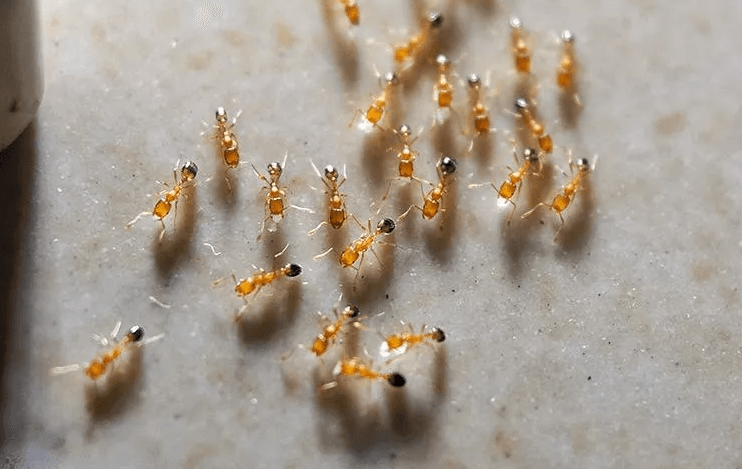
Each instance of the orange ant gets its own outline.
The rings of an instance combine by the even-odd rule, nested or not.
[[[162,338],[164,334],[158,335],[143,341],[144,331],[143,327],[136,325],[130,328],[120,342],[115,339],[122,323],[118,321],[110,335],[110,339],[96,334],[93,336],[102,346],[107,348],[86,365],[76,364],[52,368],[50,371],[52,375],[59,375],[78,370],[82,370],[87,377],[95,381],[102,377],[113,365],[114,361],[121,356],[124,352],[132,347],[139,347]]]
[[[403,214],[398,217],[398,220],[406,217],[412,208],[416,208],[421,211],[423,219],[433,219],[439,210],[442,198],[446,192],[446,187],[450,182],[448,179],[450,175],[454,173],[457,167],[456,161],[450,157],[444,157],[438,162],[437,169],[439,179],[439,183],[426,194],[423,192],[424,203],[422,208],[416,205],[412,205]]]
[[[348,19],[352,25],[357,26],[360,21],[360,11],[358,6],[355,0],[337,0],[343,6],[345,14]]]
[[[516,17],[512,17],[509,22],[511,29],[511,47],[517,72],[522,73],[530,73],[531,61],[531,53],[529,45],[529,39],[522,29],[522,23],[520,19]]]
[[[232,277],[235,283],[234,292],[239,296],[243,298],[245,305],[238,311],[237,318],[241,315],[247,307],[247,297],[251,294],[256,293],[265,286],[283,277],[295,277],[301,274],[302,268],[297,264],[286,264],[285,266],[276,270],[267,272],[262,268],[246,279],[240,279],[239,282],[233,273]]]
[[[329,224],[332,228],[337,229],[341,228],[347,218],[344,196],[339,190],[346,180],[345,173],[342,179],[338,183],[339,175],[337,169],[331,165],[326,166],[324,170],[324,177],[322,177],[319,171],[312,161],[309,161],[318,177],[322,180],[326,187],[325,193],[329,196],[328,205],[329,213],[328,220],[323,221],[316,227],[308,232],[309,237],[315,233],[324,225]]]
[[[472,74],[467,77],[467,81],[469,88],[469,95],[474,129],[477,135],[481,135],[496,130],[490,127],[490,122],[489,111],[483,102],[482,91],[482,85],[480,77],[476,74]]]
[[[447,56],[440,54],[436,58],[436,64],[438,71],[438,78],[434,88],[433,97],[437,104],[439,110],[446,108],[450,110],[453,102],[453,86],[448,79],[448,74],[450,70],[451,63]]]
[[[400,374],[395,372],[389,373],[385,373],[373,370],[369,365],[363,362],[358,358],[347,358],[339,361],[335,367],[333,373],[337,379],[338,376],[357,376],[364,379],[373,380],[386,380],[392,387],[403,387],[406,383],[406,379]],[[338,385],[338,381],[333,381],[322,386],[320,391],[325,391],[333,388]]]
[[[528,128],[537,139],[539,146],[544,152],[549,153],[553,152],[553,143],[550,135],[546,132],[544,126],[535,117],[529,106],[528,102],[523,98],[518,98],[515,102],[515,107],[520,117],[523,118]]]
[[[431,332],[425,333],[425,326],[422,326],[418,335],[414,333],[411,326],[408,325],[411,331],[399,334],[393,334],[384,339],[380,347],[380,355],[383,357],[398,356],[404,353],[410,348],[414,346],[430,340],[440,343],[444,342],[446,337],[444,332],[439,328],[433,328]]]
[[[230,121],[228,118],[226,110],[222,107],[217,107],[215,114],[217,123],[214,126],[216,133],[216,138],[219,142],[224,161],[228,168],[236,168],[240,163],[239,144],[237,138],[232,130],[240,113]]]
[[[437,12],[432,12],[426,15],[424,26],[420,32],[411,38],[405,43],[393,47],[393,57],[395,62],[400,65],[404,64],[408,60],[413,59],[430,38],[431,32],[439,28],[443,21],[443,16]]]
[[[508,175],[506,180],[502,182],[499,189],[492,183],[490,183],[497,192],[499,197],[498,204],[502,206],[508,202],[514,206],[508,218],[508,222],[516,209],[516,205],[512,199],[520,190],[523,180],[529,172],[532,166],[537,164],[542,165],[542,162],[534,149],[526,148],[523,152],[523,162],[516,171],[509,168],[511,171]],[[470,188],[480,187],[484,184],[470,184]],[[513,155],[517,164],[518,160],[517,155],[513,146]]]
[[[371,231],[371,219],[368,220],[368,228],[364,227],[358,222],[364,231],[362,235],[345,248],[340,255],[339,260],[340,265],[345,268],[352,267],[357,270],[356,277],[360,271],[359,267],[354,266],[355,262],[360,258],[359,266],[362,264],[365,252],[370,249],[373,254],[378,258],[373,248],[373,243],[379,235],[392,233],[396,225],[394,221],[388,217],[379,221],[375,230]],[[333,247],[326,251],[313,257],[316,260],[323,257],[333,250]]]
[[[573,86],[574,83],[576,63],[574,49],[574,44],[575,38],[573,33],[568,30],[564,30],[561,35],[562,50],[562,54],[556,76],[557,85],[564,89],[568,89]]]
[[[261,192],[266,189],[265,205],[266,217],[263,222],[258,239],[265,228],[265,224],[270,218],[275,222],[282,220],[287,209],[285,199],[286,193],[284,188],[279,187],[279,180],[285,167],[287,158],[287,152],[284,157],[283,164],[276,161],[270,163],[267,168],[269,178],[260,173],[251,163],[251,165],[258,178],[262,180],[266,185],[261,188]],[[306,208],[290,205],[290,207],[301,210],[312,212],[311,210]]]
[[[414,138],[411,138],[411,128],[406,124],[402,124],[398,129],[392,129],[399,139],[403,148],[396,153],[399,161],[398,168],[398,175],[400,178],[415,179],[414,174],[414,161],[418,153],[412,150],[411,146],[419,137],[419,135]],[[394,150],[392,147],[388,151]]]
[[[143,216],[151,215],[162,223],[162,230],[158,238],[162,240],[165,230],[164,218],[169,214],[174,203],[177,208],[177,203],[180,195],[186,184],[194,180],[198,171],[197,165],[190,160],[182,166],[180,181],[177,178],[177,171],[173,170],[174,185],[172,189],[165,190],[158,193],[161,197],[151,212],[142,212],[124,226],[127,230],[136,223]],[[163,183],[167,188],[167,184]]]
[[[348,304],[339,316],[335,309],[336,321],[327,325],[320,334],[318,334],[313,343],[311,350],[316,356],[320,356],[324,354],[332,343],[334,343],[343,325],[346,320],[354,319],[359,316],[359,310],[356,306]],[[356,320],[353,325],[357,325],[359,324]]]
[[[369,106],[365,112],[361,109],[358,109],[356,114],[350,122],[348,127],[351,127],[360,114],[362,121],[358,127],[366,133],[370,132],[373,127],[381,128],[379,124],[383,117],[389,100],[393,97],[391,95],[394,87],[399,84],[398,76],[392,72],[388,72],[384,77],[384,82],[381,93],[373,98],[373,102]],[[380,78],[378,71],[376,71],[377,77]]]
[[[586,158],[579,158],[576,163],[577,171],[569,182],[562,186],[561,191],[555,195],[551,204],[542,202],[533,207],[532,209],[522,215],[522,219],[528,217],[538,208],[542,206],[552,209],[555,213],[559,215],[561,222],[560,228],[555,235],[554,240],[556,241],[559,233],[564,225],[564,220],[562,212],[567,209],[576,193],[582,187],[583,179],[587,177],[591,169]],[[574,161],[570,158],[569,164],[571,172],[574,172]]]

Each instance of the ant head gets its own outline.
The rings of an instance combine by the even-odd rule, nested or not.
[[[267,170],[270,176],[276,178],[281,176],[282,172],[282,167],[280,163],[276,161],[273,161],[275,162],[271,162],[267,167]]]
[[[359,309],[355,305],[349,304],[348,304],[345,309],[345,314],[348,316],[346,317],[355,318],[359,316]]]
[[[409,126],[406,124],[402,124],[397,132],[400,135],[404,138],[407,139],[409,138],[411,134],[411,130]]]
[[[436,56],[436,64],[438,67],[440,72],[445,72],[449,70],[450,66],[450,60],[446,55],[440,54]]]
[[[301,266],[297,264],[287,264],[285,268],[287,269],[286,277],[295,277],[301,274],[302,270]]]
[[[181,177],[188,181],[192,180],[196,177],[198,170],[197,166],[193,161],[188,161],[182,166],[181,171]]]
[[[144,334],[144,328],[138,325],[134,325],[136,326],[131,327],[129,331],[128,330],[127,335],[133,342],[137,342],[141,340]]]
[[[509,24],[512,29],[519,29],[522,27],[522,23],[520,19],[517,17],[511,17]]]
[[[479,76],[475,74],[472,74],[467,77],[467,82],[470,88],[474,90],[478,90],[480,88],[481,84],[481,80]]]
[[[538,161],[538,155],[536,151],[532,148],[528,148],[524,149],[523,154],[524,160],[529,162],[530,163],[537,163]]]
[[[456,161],[452,158],[446,156],[441,159],[438,166],[443,176],[449,175],[455,172],[457,165]]]
[[[587,158],[579,158],[577,161],[577,167],[580,171],[585,172],[589,171],[590,167]]]
[[[432,332],[433,332],[433,337],[436,341],[440,343],[445,341],[445,334],[442,329],[438,328],[434,328]]]
[[[406,380],[401,374],[397,373],[392,373],[388,379],[388,381],[392,386],[397,387],[402,387],[406,384]]]
[[[443,17],[441,13],[437,12],[429,12],[426,18],[428,25],[432,28],[436,28],[440,27],[443,21]]]
[[[221,123],[225,123],[227,120],[227,114],[226,110],[222,107],[218,107],[215,112],[216,120]]]
[[[333,166],[331,165],[327,165],[324,170],[325,177],[329,180],[335,182],[337,181],[339,176],[338,173],[337,169]]]
[[[398,75],[394,72],[387,72],[384,77],[384,80],[387,85],[397,85],[399,82]]]
[[[561,34],[561,40],[564,44],[568,44],[570,45],[574,43],[575,39],[575,37],[573,33],[569,30],[564,30]]]
[[[527,101],[523,98],[517,98],[514,104],[515,108],[515,109],[519,112],[524,110],[527,109],[528,105]]]
[[[381,232],[387,234],[391,233],[395,228],[395,223],[392,219],[388,218],[386,218],[382,220],[377,224],[377,229]]]

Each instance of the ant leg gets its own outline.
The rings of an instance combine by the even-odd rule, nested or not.
[[[379,208],[376,212],[377,217],[378,216],[382,209],[386,201],[388,196],[391,189],[392,184],[394,180],[395,179],[393,179],[389,181],[389,183],[387,189],[381,199],[380,203]]]
[[[361,229],[365,231],[367,228],[359,221],[355,215],[351,213],[351,216],[359,226]],[[370,225],[370,219],[369,221],[369,227]]]
[[[166,228],[163,219],[158,220],[161,222],[162,228],[158,238],[158,242],[162,242],[163,239],[166,231]]]
[[[333,248],[331,246],[330,248],[323,252],[313,257],[314,260],[318,260],[324,257],[332,251],[333,251]]]
[[[422,208],[414,204],[410,206],[404,213],[397,217],[397,221],[400,221],[404,219],[409,213],[413,208],[419,209],[422,214],[423,210]]]
[[[517,207],[515,203],[510,199],[505,199],[513,205],[513,208],[507,218],[506,223],[509,225],[511,221],[513,215]]]
[[[521,217],[522,218],[526,218],[532,214],[536,209],[542,206],[549,207],[550,209],[551,205],[547,204],[548,203],[541,202],[528,211],[524,213]]]
[[[125,225],[125,229],[130,229],[138,220],[144,216],[148,215],[152,215],[153,216],[151,211],[145,211],[147,212],[142,212],[139,214],[132,220]]]
[[[326,221],[323,221],[317,225],[314,229],[310,230],[307,234],[309,236],[313,236],[321,227],[325,225],[329,225],[330,224]]]
[[[557,212],[560,218],[561,222],[561,224],[559,228],[555,234],[553,241],[554,242],[556,243],[558,236],[563,228],[564,226],[564,219],[561,213],[562,212]]]

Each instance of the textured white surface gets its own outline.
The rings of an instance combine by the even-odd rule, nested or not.
[[[739,3],[617,2],[454,2],[442,7],[446,20],[440,44],[462,76],[490,71],[499,96],[491,103],[499,129],[513,131],[517,126],[510,114],[515,79],[508,53],[507,17],[517,13],[533,36],[539,108],[557,143],[581,156],[601,155],[590,185],[569,210],[561,243],[552,243],[555,216],[544,210],[525,223],[517,215],[564,182],[558,169],[519,195],[516,217],[508,229],[490,188],[468,189],[467,184],[503,179],[512,160],[506,132],[494,134],[491,155],[467,155],[455,126],[430,134],[432,80],[426,65],[404,90],[396,119],[427,130],[417,143],[420,176],[429,179],[442,146],[460,160],[445,217],[430,224],[411,214],[392,236],[397,248],[379,251],[385,268],[367,257],[357,287],[329,258],[311,260],[332,243],[326,232],[307,238],[320,216],[291,210],[275,235],[255,240],[264,213],[257,180],[246,163],[233,173],[233,201],[225,195],[221,162],[200,135],[218,105],[243,112],[236,126],[245,159],[260,168],[289,152],[285,179],[292,204],[318,209],[324,197],[307,186],[320,184],[308,163],[347,165],[349,206],[363,221],[371,214],[370,204],[384,192],[396,160],[383,152],[394,138],[366,139],[346,124],[378,89],[372,63],[383,71],[390,65],[385,45],[408,35],[422,2],[360,2],[363,19],[351,38],[338,4],[285,0],[281,2],[159,3],[52,1],[41,3],[47,91],[36,129],[35,167],[25,179],[31,199],[17,283],[8,322],[9,344],[3,376],[3,461],[48,461],[61,467],[468,467],[733,467],[742,457],[740,389],[740,162],[740,32],[733,20],[741,15]],[[320,328],[314,311],[329,312],[342,291],[369,317],[358,346],[378,351],[378,336],[399,329],[399,321],[436,325],[447,331],[445,349],[416,348],[392,366],[407,376],[405,393],[391,393],[383,382],[315,394],[335,361],[328,356],[315,379],[315,360],[296,345],[308,345]],[[97,350],[89,334],[108,331],[118,319],[167,336],[142,350],[141,364],[119,369],[140,377],[109,396],[104,385],[96,394],[79,374],[49,378],[48,367],[89,360]],[[157,224],[144,219],[128,232],[123,224],[154,203],[159,180],[168,180],[175,161],[194,158],[200,166],[196,196],[179,208],[180,229],[157,245]],[[241,303],[225,282],[212,288],[215,279],[269,265],[287,242],[284,258],[305,267],[301,278],[261,292],[240,328],[230,319]],[[566,26],[576,33],[583,109],[573,129],[555,124],[560,108],[552,78],[559,48],[550,39]],[[400,202],[396,189],[383,211],[398,215],[420,191],[413,186]],[[566,169],[566,156],[557,149],[551,160]],[[459,115],[464,115],[462,87],[457,88]],[[87,411],[90,395],[100,410]],[[343,236],[360,234],[353,224]]]

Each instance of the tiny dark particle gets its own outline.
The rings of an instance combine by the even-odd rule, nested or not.
[[[592,377],[591,379],[591,376],[588,376],[587,379],[589,381],[591,381]]]

